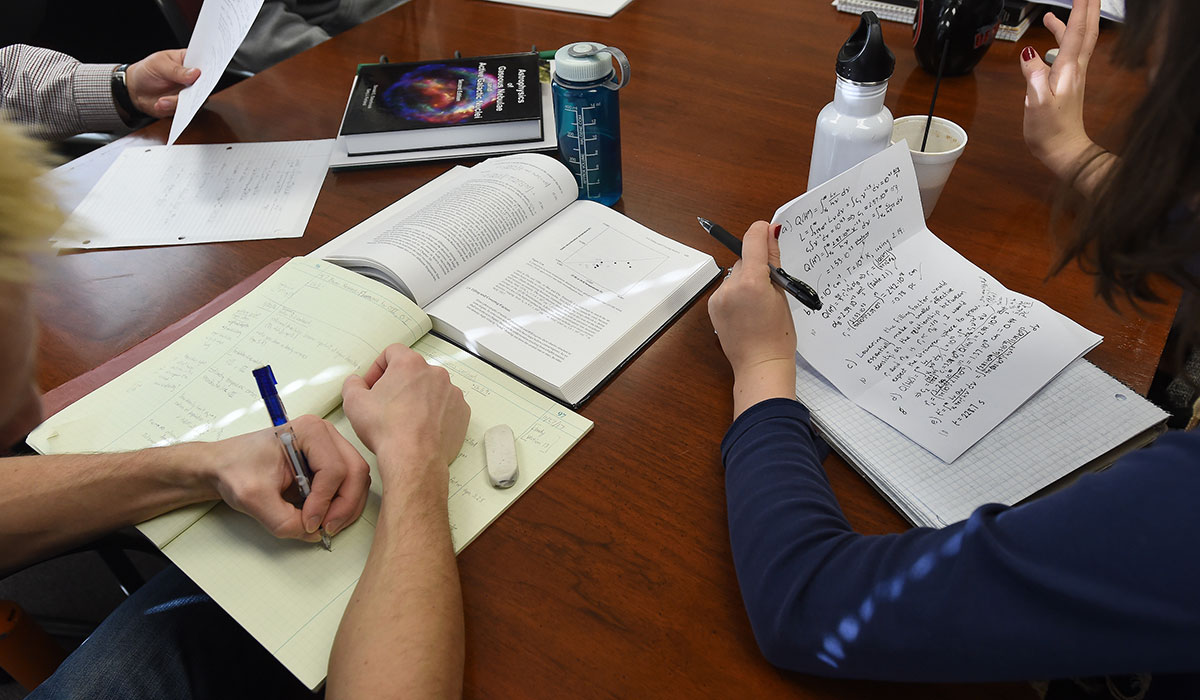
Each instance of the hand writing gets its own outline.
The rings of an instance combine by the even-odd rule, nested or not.
[[[284,497],[294,486],[293,470],[271,428],[213,443],[211,452],[216,462],[210,468],[216,479],[218,492],[223,500],[236,510],[252,516],[277,537],[302,539],[313,542],[320,540],[317,530],[322,524],[331,536],[358,518],[365,505],[370,481],[369,468],[361,456],[329,423],[310,415],[304,415],[289,422],[313,472],[311,492],[300,511]]]

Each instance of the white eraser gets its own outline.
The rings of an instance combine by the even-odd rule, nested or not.
[[[505,424],[500,424],[490,428],[485,432],[484,441],[487,471],[491,482],[494,487],[501,489],[509,488],[516,483],[519,473],[516,455],[515,437],[510,427]]]

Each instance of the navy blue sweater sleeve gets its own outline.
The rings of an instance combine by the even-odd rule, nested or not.
[[[1128,455],[1106,472],[1084,476],[1072,487],[1017,507],[983,505],[966,520],[939,530],[918,528],[896,535],[866,536],[853,532],[836,502],[817,455],[807,410],[795,401],[774,398],[750,408],[733,423],[722,444],[732,550],[740,587],[757,642],[771,664],[819,675],[889,680],[938,681],[1010,680],[1138,672],[1192,673],[1200,667],[1200,434],[1180,433],[1164,436],[1153,446]]]

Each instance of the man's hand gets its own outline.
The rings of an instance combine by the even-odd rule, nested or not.
[[[352,374],[343,385],[343,408],[358,436],[378,457],[385,490],[390,481],[420,479],[432,472],[444,487],[449,474],[444,468],[457,457],[462,446],[470,416],[470,410],[461,391],[451,383],[446,369],[429,365],[418,353],[403,345],[395,344],[385,349],[363,378]],[[444,488],[439,497],[445,498]]]
[[[198,68],[184,68],[183,63],[185,52],[184,48],[157,52],[129,66],[126,73],[126,82],[132,102],[137,109],[150,116],[160,118],[173,115],[176,109],[179,92],[184,88],[193,84],[201,74]]]
[[[343,408],[359,437],[378,456],[384,495],[367,562],[343,616],[331,650],[326,697],[331,698],[461,698],[464,652],[462,599],[448,517],[448,466],[462,448],[470,413],[461,391],[451,384],[444,368],[430,366],[419,354],[401,344],[387,347],[363,377],[351,375],[343,385]]]
[[[297,444],[306,457],[313,474],[311,489],[302,510],[295,508],[284,496],[295,491],[293,471],[272,428],[212,443],[209,453],[214,461],[207,468],[216,481],[216,488],[221,498],[236,510],[251,515],[277,537],[319,541],[318,527],[324,526],[329,535],[334,535],[359,517],[365,505],[370,481],[368,466],[356,449],[327,422],[307,414],[289,422],[297,437]]]
[[[1088,64],[1094,50],[1099,32],[1100,0],[1074,0],[1068,23],[1064,23],[1051,13],[1045,13],[1043,21],[1061,47],[1053,66],[1048,66],[1031,47],[1025,47],[1021,55],[1021,69],[1027,83],[1024,114],[1024,138],[1031,152],[1061,179],[1066,178],[1096,146],[1086,133],[1083,121],[1084,91]]]

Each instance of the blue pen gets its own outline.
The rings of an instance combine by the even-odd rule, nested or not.
[[[296,435],[290,426],[285,425],[288,421],[282,401],[276,390],[276,380],[269,365],[253,370],[258,388],[273,424],[277,429],[275,433],[293,470],[295,479],[303,501],[310,494],[312,474],[305,457],[296,445]],[[331,551],[331,544],[329,536],[322,525],[319,529],[322,544],[327,551]]]

